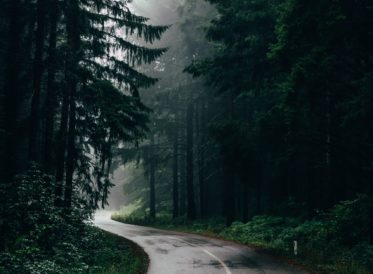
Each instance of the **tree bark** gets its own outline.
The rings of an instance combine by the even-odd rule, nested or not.
[[[70,93],[70,111],[69,120],[68,143],[67,149],[66,170],[66,180],[64,196],[64,205],[68,210],[71,208],[72,204],[73,180],[73,177],[75,168],[76,150],[75,144],[76,130],[76,104],[75,100],[76,92],[76,84],[71,82]]]
[[[176,125],[175,124],[174,134],[173,139],[174,137],[173,144],[173,218],[177,218],[179,215],[179,195],[178,166],[178,129]]]
[[[200,204],[200,211],[201,217],[207,216],[206,215],[206,203],[205,182],[205,178],[204,180],[205,172],[205,155],[204,151],[205,141],[205,133],[206,123],[205,114],[206,116],[205,109],[205,102],[203,99],[201,103],[201,108],[199,126],[199,134],[198,159],[198,174],[199,188],[200,200],[199,198]]]
[[[45,130],[44,157],[44,166],[47,172],[51,173],[54,166],[54,152],[53,148],[54,138],[54,123],[56,108],[56,81],[55,77],[57,65],[57,24],[59,16],[58,5],[58,0],[53,0],[50,7],[50,30],[49,37],[48,60],[48,67],[47,90],[45,108],[46,121],[45,122]]]
[[[187,156],[186,165],[187,163],[186,172],[187,195],[187,218],[190,220],[194,220],[196,217],[196,212],[194,192],[194,187],[193,178],[194,174],[193,163],[194,158],[193,153],[193,137],[194,139],[193,121],[194,107],[192,102],[190,102],[187,108]]]
[[[180,175],[180,202],[179,207],[180,215],[185,215],[186,213],[186,161],[185,152],[183,151],[184,152],[179,155]]]
[[[21,17],[21,2],[18,0],[13,0],[9,10],[9,23],[8,42],[5,63],[6,61],[6,65],[4,81],[4,123],[3,127],[4,131],[4,139],[3,150],[0,178],[1,182],[9,182],[17,171],[17,152],[19,143],[18,142],[17,132],[18,124],[18,116],[20,92],[19,80],[20,64],[19,56],[22,27]]]
[[[79,56],[80,42],[80,37],[78,20],[79,16],[79,7],[77,1],[70,0],[67,5],[67,30],[69,50],[68,62],[67,66],[68,70],[67,75],[67,82],[69,93],[69,119],[68,140],[66,166],[66,180],[64,198],[64,206],[69,214],[72,204],[73,182],[73,177],[75,169],[76,151],[75,138],[76,140],[76,97],[78,80],[77,79],[77,72]]]
[[[57,138],[57,142],[58,144],[57,148],[56,161],[56,188],[55,192],[56,198],[55,204],[59,206],[62,205],[63,186],[65,170],[65,158],[67,142],[67,131],[69,111],[69,94],[65,91],[63,94],[62,111],[61,115],[61,119],[59,131]]]
[[[30,124],[29,141],[29,161],[39,161],[39,151],[38,136],[40,121],[40,106],[41,84],[42,77],[43,71],[43,56],[44,48],[45,30],[46,8],[47,0],[38,0],[37,5],[37,27],[35,35],[35,41],[36,39],[35,48],[33,70],[33,92],[31,106]]]
[[[231,167],[229,166],[233,163],[231,163],[226,159],[225,158],[223,172],[224,172],[223,176],[223,180],[224,188],[223,186],[224,194],[224,214],[226,218],[226,225],[229,226],[233,223],[235,216],[235,202],[234,198],[235,188],[235,182],[234,173]]]
[[[248,221],[249,217],[249,211],[248,213],[249,205],[249,187],[248,182],[246,179],[243,183],[243,191],[242,196],[243,204],[242,219],[245,224]]]
[[[155,196],[155,161],[154,156],[155,158],[154,148],[155,144],[154,140],[154,136],[152,133],[151,137],[150,152],[150,217],[155,219],[156,215]]]

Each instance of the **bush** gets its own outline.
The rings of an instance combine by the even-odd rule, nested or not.
[[[26,174],[18,176],[11,185],[1,189],[13,194],[8,196],[5,202],[1,204],[0,212],[4,219],[1,237],[8,240],[0,250],[0,274],[62,274],[89,273],[105,273],[106,268],[116,269],[115,264],[120,265],[121,273],[135,273],[134,265],[139,263],[127,246],[121,248],[103,233],[89,224],[89,218],[91,211],[75,200],[73,207],[68,214],[62,209],[55,206],[54,188],[52,178],[44,174],[36,167],[32,167]],[[105,261],[100,259],[106,257]],[[120,273],[114,271],[110,273]]]
[[[339,243],[345,246],[350,247],[362,242],[372,244],[373,238],[373,222],[372,218],[373,206],[373,198],[366,195],[359,195],[357,199],[349,201],[344,201],[338,204],[325,214],[326,221],[328,224],[329,232],[334,239],[338,240]]]
[[[249,222],[245,224],[238,222],[233,223],[230,227],[224,230],[221,235],[228,238],[239,241],[246,244],[255,244],[263,247],[267,247],[272,246],[274,242],[278,240],[278,235],[284,232],[283,231],[287,229],[296,227],[299,223],[296,219],[292,218],[279,217],[269,216],[256,216]]]
[[[271,249],[285,255],[294,257],[293,252],[293,242],[298,241],[298,257],[306,261],[312,266],[323,265],[320,269],[328,273],[355,274],[369,273],[368,269],[373,269],[373,247],[371,241],[372,226],[371,213],[373,210],[373,199],[365,195],[361,195],[354,200],[341,202],[325,213],[321,213],[315,219],[302,222],[293,218],[270,216],[256,216],[252,220],[245,224],[238,222],[233,223],[230,227],[225,229],[220,235],[226,238]]]

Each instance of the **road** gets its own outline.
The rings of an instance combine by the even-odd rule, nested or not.
[[[95,217],[94,224],[98,227],[104,230],[126,238],[140,245],[150,257],[150,265],[148,274],[306,274],[307,272],[297,269],[261,253],[257,253],[254,249],[227,241],[185,233],[173,232],[146,227],[125,224],[114,221],[110,219],[110,213],[98,213]]]

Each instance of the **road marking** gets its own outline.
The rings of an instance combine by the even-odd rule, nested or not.
[[[220,259],[215,255],[207,250],[197,245],[193,244],[190,243],[183,240],[179,239],[175,237],[168,237],[168,238],[182,242],[191,246],[192,246],[196,247],[200,249],[205,253],[219,262],[223,267],[226,273],[227,274],[232,274],[232,273],[226,264]]]
[[[226,274],[232,274],[230,270],[225,263],[216,256],[210,252],[200,247],[202,250],[203,251],[207,254],[215,259],[222,265],[225,270]]]

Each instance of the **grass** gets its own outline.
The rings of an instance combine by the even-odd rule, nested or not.
[[[147,272],[149,261],[148,257],[144,251],[140,247],[133,243],[121,237],[105,232],[103,232],[104,237],[105,249],[97,251],[94,257],[95,263],[101,269],[96,273],[101,274],[144,274]]]

